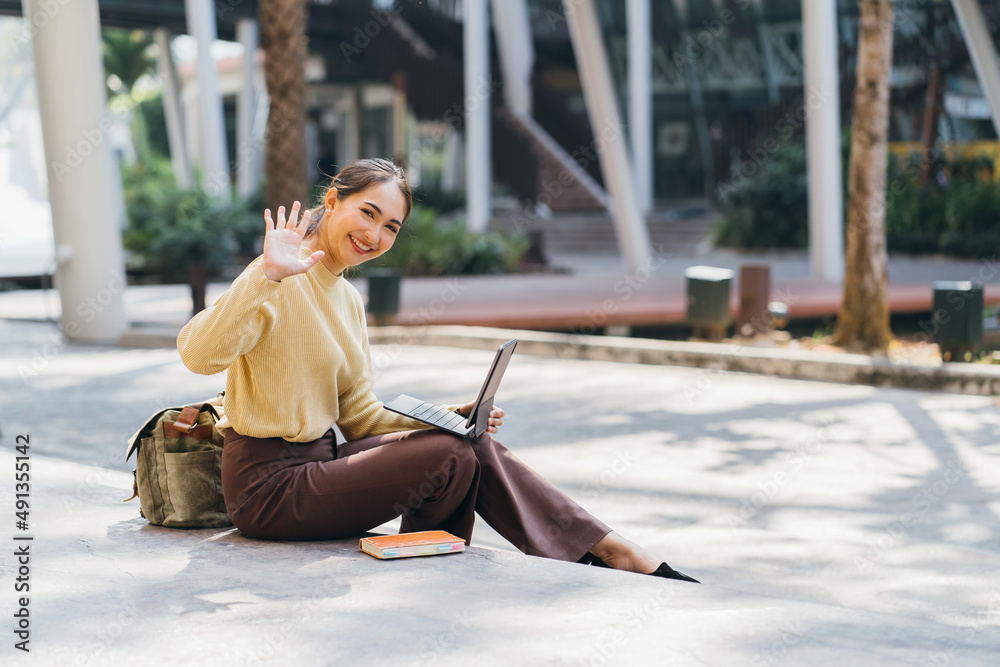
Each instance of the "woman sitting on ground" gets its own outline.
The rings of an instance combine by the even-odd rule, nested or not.
[[[222,468],[224,498],[232,522],[247,536],[279,540],[318,540],[355,536],[402,515],[401,532],[442,529],[470,541],[476,512],[506,539],[527,554],[695,582],[612,531],[527,466],[491,437],[503,423],[504,411],[495,406],[490,414],[488,431],[471,442],[386,410],[373,393],[373,376],[363,303],[360,294],[343,276],[345,269],[379,257],[390,249],[411,211],[411,192],[401,169],[385,159],[353,161],[334,177],[320,207],[299,217],[300,205],[295,201],[288,215],[279,206],[275,222],[267,209],[263,254],[251,263],[214,305],[193,317],[176,341],[184,364],[195,373],[212,374],[227,370],[224,418],[217,425],[225,434]],[[347,441],[338,443],[332,425],[336,424]],[[465,417],[473,407],[472,403],[455,409]]]

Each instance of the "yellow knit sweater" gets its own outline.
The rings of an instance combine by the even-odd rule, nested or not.
[[[346,279],[333,274],[320,262],[305,274],[288,277],[277,283],[266,278],[257,257],[215,304],[195,316],[182,330],[176,342],[184,364],[195,373],[210,375],[228,369],[225,399],[225,415],[218,425],[221,431],[231,427],[241,434],[259,438],[278,437],[297,442],[316,440],[335,423],[348,441],[397,431],[428,428],[420,423],[387,410],[373,393],[373,376],[362,297]]]

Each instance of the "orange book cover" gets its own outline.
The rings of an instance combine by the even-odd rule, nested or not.
[[[462,551],[465,545],[464,540],[445,531],[437,530],[360,538],[359,548],[366,553],[381,559],[444,554]]]

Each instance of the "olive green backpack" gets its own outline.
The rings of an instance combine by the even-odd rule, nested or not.
[[[158,411],[129,439],[126,460],[138,451],[134,479],[133,495],[129,500],[139,497],[141,515],[155,525],[178,528],[194,528],[226,526],[231,524],[224,502],[221,481],[221,460],[224,438],[215,426],[224,411],[221,394],[209,401]]]

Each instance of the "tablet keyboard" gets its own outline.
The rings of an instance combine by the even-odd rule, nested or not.
[[[457,413],[439,406],[425,402],[423,402],[417,408],[410,412],[413,417],[431,424],[447,428],[456,428],[464,423],[466,419]]]

